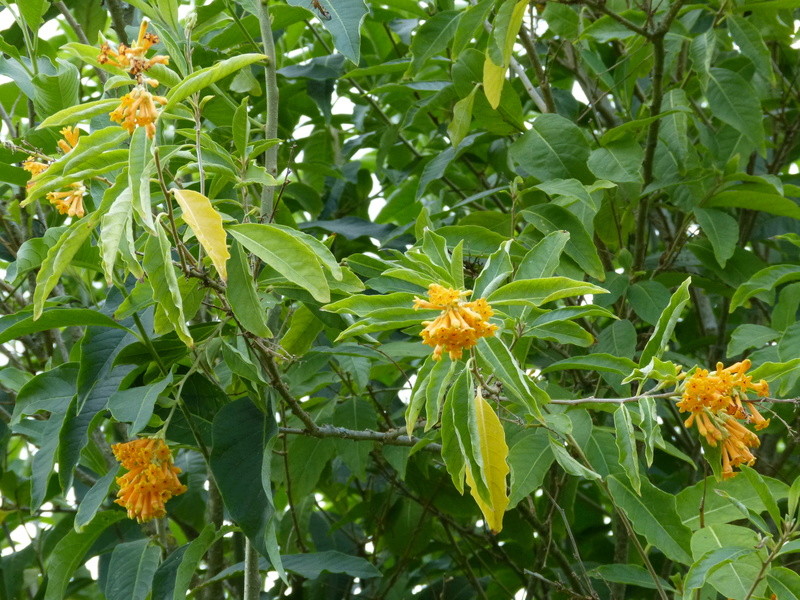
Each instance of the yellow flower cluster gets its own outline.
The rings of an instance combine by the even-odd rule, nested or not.
[[[166,98],[152,95],[147,89],[148,84],[154,87],[158,85],[157,81],[144,77],[143,73],[156,64],[168,64],[169,56],[156,55],[149,59],[144,56],[146,52],[159,41],[158,35],[147,33],[148,21],[142,20],[137,41],[129,47],[121,43],[116,50],[112,49],[107,42],[102,45],[98,61],[102,64],[107,64],[126,69],[138,82],[132,91],[122,97],[120,106],[110,113],[111,120],[120,123],[131,135],[137,126],[144,126],[148,137],[152,139],[155,133],[155,121],[160,117],[156,104],[166,105]]]
[[[462,298],[470,295],[472,291],[461,291],[443,287],[437,284],[430,284],[428,291],[428,300],[414,297],[414,309],[434,309],[443,311],[434,321],[423,321],[424,328],[421,334],[424,344],[434,347],[433,360],[440,360],[443,351],[447,351],[451,359],[461,359],[463,349],[474,347],[480,337],[493,336],[498,327],[487,320],[495,314],[485,298],[465,303]]]
[[[156,64],[169,64],[169,56],[157,55],[147,60],[145,54],[151,47],[159,42],[157,34],[147,33],[147,29],[149,24],[147,20],[142,20],[137,40],[130,47],[120,43],[116,50],[112,49],[108,43],[104,43],[101,47],[101,51],[97,61],[103,64],[107,64],[128,70],[131,75],[138,76]]]
[[[769,426],[769,420],[764,418],[748,399],[748,392],[752,391],[761,397],[767,397],[769,393],[768,383],[763,380],[755,384],[746,372],[752,364],[748,359],[726,368],[719,362],[715,371],[710,372],[705,369],[697,369],[685,383],[682,399],[676,404],[681,411],[692,413],[685,422],[686,427],[696,424],[699,432],[713,448],[721,442],[723,477],[728,478],[735,476],[734,468],[743,464],[752,465],[756,460],[750,449],[761,445],[758,436],[741,424],[739,420],[753,424],[757,431]]]
[[[83,181],[70,183],[70,189],[65,191],[50,192],[45,196],[55,207],[59,213],[80,218],[86,215],[82,200],[86,190]],[[74,149],[78,142],[81,131],[74,127],[64,127],[59,133],[65,138],[58,141],[58,146],[65,154]],[[41,162],[32,156],[23,162],[22,168],[31,173],[33,178],[46,171],[50,164],[49,162]],[[31,187],[32,179],[26,186]]]
[[[115,480],[120,487],[117,497],[116,503],[126,508],[130,519],[136,518],[140,522],[145,522],[155,518],[166,516],[165,503],[172,497],[183,493],[188,489],[178,481],[177,474],[182,471],[173,464],[171,453],[163,440],[155,438],[143,438],[112,446],[112,451],[117,459],[129,472]]]
[[[122,97],[120,106],[110,113],[111,120],[120,123],[131,135],[137,126],[144,126],[148,137],[152,139],[155,133],[155,122],[159,115],[155,103],[163,105],[167,102],[166,98],[153,95],[142,86],[136,86],[131,92]]]

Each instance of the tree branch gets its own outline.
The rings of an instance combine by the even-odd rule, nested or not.
[[[264,51],[268,58],[264,69],[265,77],[266,115],[264,133],[266,139],[277,139],[278,128],[279,92],[277,82],[277,59],[269,11],[269,0],[258,0],[256,4]],[[273,213],[273,207],[275,192],[275,186],[265,186],[262,189],[260,213],[260,220],[262,221]],[[273,178],[277,176],[278,145],[273,145],[265,151],[265,169]]]

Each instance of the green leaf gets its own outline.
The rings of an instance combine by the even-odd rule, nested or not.
[[[248,398],[241,398],[226,405],[215,415],[213,425],[213,443],[210,459],[210,467],[230,517],[238,525],[262,555],[267,555],[266,538],[267,524],[272,514],[271,501],[261,482],[262,460],[268,440],[266,436],[267,426],[264,416]]]
[[[564,446],[564,445],[551,435],[548,438],[550,447],[555,459],[564,470],[568,474],[585,479],[594,480],[602,479],[601,475],[584,465],[573,457]]]
[[[119,544],[115,546],[111,555],[104,592],[107,600],[144,600],[150,592],[154,575],[160,561],[161,552],[158,546],[152,543],[149,538]]]
[[[75,308],[55,308],[43,311],[41,317],[35,320],[25,312],[0,318],[0,344],[5,343],[23,336],[51,329],[72,326],[87,326],[91,325],[121,329],[129,331],[126,327],[118,323],[109,317],[95,310]]]
[[[241,54],[221,61],[209,67],[195,71],[170,90],[167,96],[168,103],[164,106],[163,112],[168,112],[179,103],[193,94],[214,83],[253,63],[264,60],[272,60],[262,54],[250,53],[252,54]]]
[[[766,557],[766,552],[757,548],[759,537],[755,531],[744,527],[725,524],[713,524],[700,529],[693,534],[691,541],[691,549],[695,559],[702,562],[703,557],[712,556],[717,559],[725,554],[713,555],[714,551],[733,548],[748,549],[750,553],[734,554],[733,562],[722,560],[718,567],[707,575],[707,582],[726,597],[743,598],[749,593],[761,569],[761,557]],[[755,590],[755,595],[760,597],[765,586],[763,581]],[[709,563],[713,563],[713,559],[707,559]],[[757,551],[761,556],[754,555]]]
[[[454,36],[462,11],[446,10],[435,14],[424,23],[416,32],[410,46],[412,60],[407,74],[412,75],[419,71],[427,60],[445,50]]]
[[[296,237],[278,228],[263,224],[240,224],[227,229],[241,244],[288,280],[307,290],[319,302],[330,302],[330,291],[318,258],[311,248]]]
[[[454,485],[459,492],[463,494],[467,459],[463,444],[460,438],[458,427],[464,424],[463,415],[457,413],[456,405],[467,403],[472,392],[471,378],[468,371],[463,370],[460,374],[447,394],[443,408],[441,428],[442,444],[442,456],[447,471],[450,475]],[[465,439],[469,445],[470,441],[468,434]]]
[[[41,410],[58,413],[64,413],[77,390],[76,383],[78,372],[78,364],[70,361],[35,376],[19,390],[10,422],[10,426],[18,423],[23,415],[31,415]]]
[[[729,311],[733,312],[754,296],[762,292],[769,292],[779,285],[800,279],[800,266],[787,264],[766,267],[757,272],[748,280],[737,288],[732,297]]]
[[[759,473],[746,465],[742,465],[740,469],[744,476],[756,492],[776,526],[778,526],[782,523],[781,514],[777,503],[765,481]]]
[[[572,7],[557,3],[546,3],[542,18],[548,25],[549,29],[562,38],[570,40],[578,37],[580,29],[580,20],[578,14]]]
[[[71,260],[89,238],[98,220],[91,215],[87,216],[69,226],[56,243],[49,250],[36,277],[36,285],[33,296],[33,316],[34,320],[42,316],[44,305],[50,293],[57,284],[62,274],[70,264]]]
[[[61,600],[66,597],[67,587],[74,572],[82,562],[86,553],[96,540],[108,527],[126,517],[126,512],[119,510],[101,512],[79,533],[75,531],[70,531],[60,539],[53,549],[46,567],[48,582],[44,600]]]
[[[794,201],[776,193],[765,192],[759,187],[743,184],[725,190],[711,197],[704,203],[704,207],[720,207],[741,208],[762,211],[773,215],[791,217],[800,220],[800,207]]]
[[[92,521],[106,499],[117,474],[118,470],[113,468],[95,482],[78,504],[78,508],[73,525],[76,532],[80,533],[85,529],[86,525]]]
[[[109,210],[103,217],[101,221],[100,242],[103,269],[108,286],[112,284],[117,257],[121,247],[125,247],[126,235],[131,228],[131,216],[133,208],[131,191],[130,187],[125,187],[119,194]],[[126,178],[119,177],[125,184]],[[128,246],[125,251],[131,252]]]
[[[621,404],[614,413],[614,422],[616,442],[619,454],[619,460],[630,482],[633,489],[637,494],[641,494],[641,478],[639,470],[639,463],[635,437],[630,412],[624,404]]]
[[[607,478],[608,489],[616,505],[623,510],[637,533],[644,536],[648,543],[662,551],[671,560],[687,565],[692,563],[690,552],[690,531],[681,521],[676,510],[675,497],[662,491],[651,484],[647,478],[642,480],[641,494],[637,495],[613,475]]]
[[[588,167],[598,178],[614,182],[627,183],[640,183],[642,179],[641,169],[644,153],[639,143],[634,140],[607,143],[604,147],[593,150],[588,160]]]
[[[707,579],[724,567],[728,566],[739,558],[755,552],[755,548],[733,546],[715,549],[710,551],[703,555],[701,559],[694,563],[687,574],[684,586],[684,597],[689,597],[690,592],[696,589],[701,588],[705,585]]]
[[[34,33],[37,32],[42,24],[42,18],[50,7],[49,0],[25,0],[15,3],[16,7],[26,24]]]
[[[554,362],[542,370],[543,374],[556,371],[572,369],[577,369],[617,373],[621,375],[628,375],[632,370],[636,368],[636,363],[627,358],[604,353],[594,353],[589,355],[577,356]]]
[[[501,245],[500,249],[489,257],[475,281],[472,298],[476,299],[484,297],[492,293],[499,288],[513,271],[513,267],[509,253],[510,242],[506,242]]]
[[[447,129],[447,132],[453,146],[457,147],[469,132],[472,119],[472,114],[475,95],[479,86],[476,84],[468,95],[456,102],[453,108],[453,117]]]
[[[244,329],[258,336],[265,338],[272,338],[272,333],[266,322],[266,312],[259,302],[254,279],[252,275],[244,253],[238,243],[234,242],[231,247],[231,257],[228,261],[228,284],[226,288],[226,296],[236,319]]]
[[[541,181],[575,178],[586,182],[590,177],[587,164],[590,152],[588,143],[584,134],[573,122],[554,114],[543,114],[536,118],[531,129],[526,132],[511,146],[510,156],[525,174],[533,176]]]
[[[544,235],[559,231],[569,231],[570,235],[564,247],[565,252],[589,275],[601,281],[605,280],[605,271],[598,255],[596,246],[591,236],[578,218],[566,209],[554,203],[547,203],[522,212],[523,217]]]
[[[772,566],[766,577],[769,585],[773,593],[777,594],[777,600],[800,600],[800,576],[796,572],[784,567],[776,566]]]
[[[762,325],[750,324],[744,324],[737,327],[732,334],[726,352],[727,356],[732,357],[740,354],[750,348],[758,348],[769,342],[779,338],[781,334],[773,329]]]
[[[196,573],[201,560],[210,546],[216,541],[217,537],[213,524],[208,524],[196,538],[170,555],[155,574],[153,589],[153,600],[181,600],[185,599],[189,590],[192,580]]]
[[[575,280],[564,277],[545,277],[547,278],[517,280],[500,287],[486,298],[492,306],[519,305],[537,307],[548,302],[568,297],[589,294],[597,294],[608,293],[606,290],[590,283]]]
[[[605,564],[594,568],[587,573],[589,577],[607,582],[620,583],[650,589],[659,589],[649,571],[639,565],[629,564]],[[675,589],[665,580],[658,576],[658,583],[662,589],[670,591]]]
[[[546,234],[523,258],[517,271],[516,279],[535,279],[552,276],[558,267],[561,254],[570,238],[570,232],[559,230]]]
[[[671,336],[684,308],[690,299],[689,288],[692,277],[688,277],[673,294],[666,308],[659,319],[657,324],[642,353],[639,362],[640,367],[646,366],[652,358],[660,356],[668,342]]]
[[[772,71],[772,60],[770,52],[757,26],[751,23],[749,19],[730,14],[726,16],[726,23],[733,39],[741,52],[752,61],[759,75],[770,81],[774,79]]]
[[[68,107],[53,114],[48,117],[37,126],[38,129],[68,125],[92,119],[92,118],[105,113],[109,113],[119,105],[120,101],[118,98],[108,98]]]
[[[150,189],[150,176],[154,167],[154,163],[151,159],[151,144],[143,127],[138,127],[131,137],[128,174],[129,187],[131,191],[131,199],[133,208],[139,216],[141,222],[150,233],[156,233],[152,212]]]
[[[757,93],[750,83],[736,72],[724,68],[712,67],[709,71],[706,93],[709,109],[714,116],[733,127],[744,135],[756,149],[763,150],[764,142],[764,130],[762,122],[762,112]]]
[[[361,39],[360,30],[368,11],[364,0],[318,0],[329,15],[331,19],[324,19],[320,22],[331,34],[335,48],[342,54],[358,66],[360,59],[360,45]],[[305,7],[319,17],[320,13],[313,9],[311,0],[288,0],[288,5]]]
[[[545,429],[538,429],[527,429],[512,441],[508,457],[511,475],[510,483],[509,508],[513,508],[523,499],[540,487],[554,459]]]
[[[410,293],[401,292],[376,295],[354,295],[324,306],[323,310],[335,313],[352,313],[362,317],[368,316],[369,314],[379,310],[402,309],[412,308],[415,295]]]
[[[638,317],[650,324],[656,325],[663,311],[667,307],[671,295],[668,289],[662,284],[653,280],[645,280],[636,283],[629,287],[627,291],[627,298]]]
[[[347,555],[337,551],[329,550],[329,551],[289,555],[283,555],[282,559],[285,569],[294,572],[307,579],[317,579],[323,572],[336,573],[344,573],[353,577],[366,578],[373,578],[382,576],[379,570],[365,559],[355,556]]]
[[[180,339],[189,347],[193,347],[194,342],[188,328],[184,314],[182,297],[180,293],[174,267],[172,261],[171,246],[160,222],[155,222],[156,235],[148,235],[144,251],[143,265],[153,291],[153,298],[164,312],[167,319]]]
[[[75,66],[63,59],[57,59],[57,73],[51,74],[40,72],[32,77],[32,82],[35,88],[34,103],[40,116],[50,115],[79,103],[79,91],[80,73]],[[34,3],[40,0],[33,0]]]
[[[117,392],[110,397],[108,407],[114,418],[118,421],[131,423],[128,433],[133,436],[140,432],[147,424],[151,417],[157,399],[172,382],[172,372],[156,383],[144,386],[131,388]]]
[[[549,396],[537,386],[519,366],[506,345],[497,337],[480,338],[477,344],[479,364],[488,373],[493,375],[503,384],[505,393],[512,399],[526,407],[532,415],[541,417],[541,407],[549,401]]]

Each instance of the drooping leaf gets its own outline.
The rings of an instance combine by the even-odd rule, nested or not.
[[[246,330],[261,337],[268,338],[272,337],[272,333],[267,325],[265,310],[261,305],[258,298],[255,282],[243,251],[239,243],[233,242],[231,258],[228,260],[229,276],[228,284],[226,288],[226,297],[237,320]]]
[[[180,339],[189,347],[193,346],[194,342],[188,328],[183,308],[183,301],[180,293],[177,279],[172,261],[171,246],[160,222],[155,222],[156,235],[148,235],[145,247],[143,265],[153,291],[153,297]]]
[[[506,479],[509,472],[507,461],[508,451],[504,431],[499,419],[487,401],[482,396],[478,387],[473,403],[474,407],[475,431],[474,438],[477,443],[477,450],[481,459],[480,472],[476,473],[469,467],[466,472],[466,480],[470,488],[470,492],[478,505],[489,528],[496,534],[502,530],[504,513],[509,502]],[[476,478],[481,478],[485,481],[489,494],[488,498],[481,495],[476,485]]]
[[[181,208],[183,218],[207,253],[223,281],[227,280],[227,270],[226,263],[230,256],[226,242],[226,235],[220,214],[216,211],[207,197],[193,190],[181,189],[174,189],[173,194]]]

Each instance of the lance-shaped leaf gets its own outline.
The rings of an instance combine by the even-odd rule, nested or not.
[[[669,303],[659,319],[654,331],[647,343],[643,351],[639,361],[640,368],[647,365],[653,357],[659,356],[668,342],[673,332],[683,310],[690,298],[688,286],[691,284],[691,276],[683,282],[671,297]]]
[[[593,284],[564,277],[547,277],[536,279],[526,279],[514,281],[499,288],[489,295],[487,299],[492,306],[511,305],[520,305],[537,307],[548,302],[568,297],[589,294],[597,294],[608,293],[608,291]]]
[[[494,20],[492,34],[487,51],[484,67],[484,85],[486,96],[492,108],[496,109],[499,105],[506,70],[510,65],[513,48],[517,35],[520,29],[528,2],[527,0],[521,0],[515,3],[509,1],[502,3]]]
[[[204,195],[192,190],[180,190],[176,189],[172,192],[182,210],[182,217],[210,257],[218,273],[223,280],[227,280],[227,272],[226,263],[230,256],[226,243],[226,234],[223,228],[221,216],[213,207],[209,199]]]
[[[109,210],[103,217],[101,221],[100,239],[102,266],[109,286],[113,281],[113,273],[120,247],[126,234],[126,229],[129,225],[132,212],[132,193],[130,187],[124,187],[116,196],[115,201]],[[116,184],[105,193],[116,188],[118,183],[127,184],[127,178],[123,175],[118,178]]]
[[[474,419],[474,433],[473,440],[477,446],[477,452],[481,459],[481,472],[475,472],[470,463],[466,473],[466,480],[470,488],[470,492],[481,510],[488,526],[495,534],[502,530],[503,516],[509,501],[506,482],[509,471],[507,462],[508,450],[504,431],[499,419],[489,404],[482,396],[480,388],[478,388],[474,397],[471,415]],[[488,499],[480,493],[475,481],[480,478],[484,479],[489,494]]]
[[[229,280],[226,289],[226,296],[236,318],[243,328],[256,335],[266,338],[272,337],[272,333],[267,325],[265,312],[264,308],[260,305],[254,280],[245,256],[240,244],[234,242],[232,246],[232,255],[228,263],[230,267]]]
[[[149,385],[131,388],[117,392],[110,397],[108,407],[115,419],[119,421],[131,423],[129,430],[129,435],[133,436],[141,431],[147,424],[152,415],[155,404],[158,398],[172,382],[172,373],[169,373],[165,378],[158,382]]]
[[[330,299],[330,290],[321,265],[314,251],[305,243],[296,237],[278,228],[264,224],[241,224],[229,228],[230,233],[247,249],[252,252],[273,269],[289,281],[305,289],[318,301],[327,303]]]
[[[131,138],[129,160],[128,179],[132,197],[132,205],[145,228],[151,233],[155,232],[151,203],[150,186],[150,175],[155,165],[151,157],[151,142],[147,137],[144,128],[139,127],[134,132]]]
[[[150,539],[147,538],[120,544],[114,547],[109,564],[104,593],[107,600],[144,600],[149,594],[155,572],[159,564],[161,552],[158,546],[152,543]]]
[[[37,126],[37,129],[62,126],[89,120],[94,117],[105,113],[109,113],[120,104],[119,98],[107,98],[77,105],[66,108],[53,114],[48,117]]]
[[[333,38],[333,46],[357,65],[361,55],[361,25],[367,15],[367,6],[364,0],[319,0],[319,4],[324,8],[326,14],[331,18],[327,18],[317,10],[313,8],[311,0],[289,0],[289,6],[304,6],[318,17],[322,17],[322,24],[330,33]]]
[[[212,66],[194,72],[170,90],[167,96],[167,103],[164,107],[165,112],[175,107],[178,103],[204,88],[248,65],[266,59],[266,55],[254,53],[250,54],[242,54],[219,62]]]
[[[178,336],[187,346],[192,347],[194,343],[186,323],[183,307],[183,303],[172,261],[171,247],[161,224],[157,221],[155,225],[157,235],[148,236],[145,246],[143,264],[153,291],[153,297],[162,309],[169,322],[175,330]]]
[[[58,282],[65,269],[69,266],[72,259],[81,247],[89,238],[97,222],[93,215],[89,215],[71,225],[62,235],[56,243],[49,250],[36,277],[36,286],[33,297],[33,313],[34,319],[38,319],[42,314],[44,304],[50,293]]]
[[[481,338],[478,343],[478,354],[479,364],[488,374],[492,374],[503,384],[504,390],[512,399],[527,407],[532,415],[541,417],[541,406],[549,401],[549,396],[534,383],[521,369],[511,353],[503,342],[494,336],[489,338]]]
[[[625,471],[634,490],[639,494],[641,486],[641,479],[639,471],[639,463],[635,436],[632,422],[630,412],[624,404],[621,404],[614,414],[614,421],[616,442],[618,450],[620,463]]]

